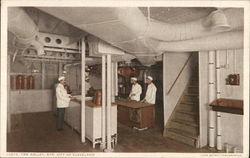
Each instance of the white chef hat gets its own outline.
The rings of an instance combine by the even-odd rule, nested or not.
[[[132,77],[131,80],[137,81],[137,78],[136,77]]]
[[[58,81],[64,80],[66,78],[64,76],[60,76],[58,79]]]
[[[152,81],[153,81],[153,78],[151,76],[147,76],[147,80],[148,79]]]

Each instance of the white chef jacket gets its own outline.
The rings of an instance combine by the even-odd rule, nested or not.
[[[129,96],[131,100],[140,101],[140,96],[142,92],[142,88],[141,88],[140,84],[136,83],[132,85],[132,88],[130,93]],[[132,96],[132,94],[135,94],[135,96]]]
[[[144,99],[147,100],[145,101],[151,104],[155,104],[156,97],[156,93],[157,89],[155,85],[152,83],[148,85],[145,97]]]
[[[59,83],[56,88],[56,92],[57,104],[57,108],[65,108],[69,106],[70,99],[69,96],[71,95],[67,94],[67,93],[66,89],[65,89],[63,84]]]

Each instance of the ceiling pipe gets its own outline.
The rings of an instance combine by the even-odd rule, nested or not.
[[[38,28],[36,24],[34,22],[22,8],[14,7],[9,7],[8,10],[8,31],[9,31],[15,35],[14,45],[16,49],[24,51],[26,49],[30,47],[34,47],[37,52],[38,55],[44,55],[44,49],[43,44],[39,42],[37,38],[38,36]]]
[[[87,12],[92,15],[96,15],[94,22],[85,23],[85,19],[81,16],[65,16],[65,8],[48,8],[40,7],[40,9],[46,12],[64,20],[81,29],[85,30],[90,33],[94,35],[115,45],[123,42],[127,43],[130,41],[133,43],[135,39],[146,38],[151,38],[164,41],[175,41],[192,39],[200,37],[213,35],[221,31],[228,31],[228,27],[226,29],[222,29],[221,30],[222,26],[226,26],[230,25],[232,30],[237,29],[243,29],[243,14],[244,14],[242,9],[234,9],[216,10],[206,17],[196,20],[189,22],[178,24],[171,24],[157,21],[151,19],[150,22],[148,20],[138,8],[134,7],[125,7],[107,8],[109,9],[102,8],[98,8],[102,11],[113,20],[104,20],[103,15],[97,14],[96,12],[96,8],[88,8]],[[123,26],[129,29],[130,32],[127,32],[126,37],[126,41],[124,38],[120,38],[120,36],[110,38],[110,34],[113,34],[115,30],[111,29],[104,32],[102,31],[104,26],[109,26],[114,27],[119,26]],[[68,14],[75,15],[84,14],[86,11],[85,10],[66,8]],[[223,25],[217,26],[222,22],[227,22]],[[108,19],[110,18],[104,17]]]
[[[244,18],[244,10],[239,8],[234,8],[219,10],[213,12],[207,16],[194,21],[178,24],[171,24],[157,21],[152,19],[148,20],[138,8],[134,7],[130,7],[98,8],[100,12],[96,13],[96,8],[89,8],[85,9],[77,8],[62,8],[40,7],[38,8],[67,22],[100,38],[101,39],[106,41],[117,47],[136,55],[138,51],[142,51],[148,54],[155,54],[166,51],[181,51],[183,52],[205,50],[213,50],[233,48],[243,48],[243,32],[238,30],[243,30]],[[139,57],[141,62],[149,65],[155,61],[148,61],[143,57]],[[92,16],[77,16],[80,15],[86,15],[86,14],[94,16],[94,20],[90,18]],[[224,33],[217,34],[222,31],[227,31]],[[106,27],[105,31],[102,30]]]
[[[148,22],[147,18],[140,12],[138,8],[134,8],[118,8],[117,10],[118,18],[123,24],[131,29],[138,37],[142,36],[159,40],[166,41],[176,41],[192,39],[200,37],[213,35],[219,32],[228,31],[231,29],[239,29],[239,28],[243,29],[243,21],[244,23],[243,14],[244,14],[243,9],[233,9],[217,10],[210,13],[207,17],[201,18],[197,20],[179,24],[170,24],[162,22],[156,21],[156,20]]]

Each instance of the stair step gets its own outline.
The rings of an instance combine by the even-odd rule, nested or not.
[[[194,103],[198,102],[199,98],[197,95],[193,95],[185,94],[183,98],[183,101],[186,102],[196,102]]]
[[[182,121],[176,120],[172,120],[169,125],[169,128],[174,128],[180,130],[182,130],[186,132],[191,133],[194,135],[198,135],[198,125],[196,124],[192,124],[192,126],[184,121],[180,120]]]
[[[197,111],[197,109],[194,104],[193,106],[191,105],[190,105],[186,104],[188,105],[184,104],[180,104],[177,108],[177,110],[190,111],[190,112],[193,111]]]
[[[178,110],[177,111],[177,112],[186,114],[195,116],[196,114],[197,116],[197,112],[192,111]]]
[[[198,115],[189,114],[177,111],[175,113],[174,119],[179,119],[192,122],[195,122],[199,119],[197,117]]]
[[[166,135],[167,137],[183,143],[186,144],[196,147],[197,145],[198,137],[194,135],[187,132],[182,131],[177,129],[172,128],[168,128],[170,129],[167,129]]]
[[[197,93],[186,93],[185,96],[198,97],[199,97]]]
[[[194,93],[198,95],[199,95],[199,90],[198,86],[188,86],[188,88],[186,90],[187,93]]]
[[[197,106],[198,104],[198,99],[197,101],[193,102],[195,101],[182,101],[180,104],[192,106]]]
[[[177,122],[181,124],[183,124],[194,127],[198,127],[199,126],[197,122],[186,121],[181,119],[174,119],[171,121]]]

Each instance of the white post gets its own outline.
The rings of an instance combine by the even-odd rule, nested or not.
[[[114,64],[114,69],[115,83],[115,96],[118,96],[118,71],[117,73],[118,69],[117,71],[118,67],[118,65],[116,61]]]
[[[85,45],[84,38],[82,38],[81,41],[81,80],[82,78],[81,83],[82,87],[81,88],[81,140],[84,144],[85,140]]]
[[[209,64],[208,68],[209,74],[209,85],[208,89],[209,93],[209,99],[208,97],[209,104],[213,102],[214,101],[216,97],[215,96],[216,91],[215,90],[215,51],[209,51]],[[214,147],[215,145],[215,112],[211,109],[209,109],[209,147]]]
[[[111,144],[111,96],[112,98],[111,93],[111,83],[112,85],[111,80],[111,56],[109,53],[107,56],[107,147],[105,151],[107,152],[111,152],[112,151]]]
[[[218,100],[220,97],[220,92],[221,94],[220,87],[220,58],[219,54],[220,55],[218,51],[216,51],[216,95],[218,96],[216,96]],[[221,134],[221,114],[220,112],[216,112],[217,128],[217,150],[222,150]]]
[[[106,147],[106,116],[105,118],[106,111],[105,113],[106,109],[106,56],[104,55],[102,55],[102,138],[101,149],[105,149]]]
[[[116,85],[115,80],[114,68],[114,64],[112,61],[111,66],[111,89],[112,89],[111,93],[112,95],[111,102],[115,102],[115,83]]]
[[[44,89],[45,87],[45,64],[46,63],[42,62],[42,68],[41,72],[42,70],[41,74],[42,72],[41,76],[42,75],[41,79],[42,81],[41,80],[42,84],[42,87],[40,88]]]
[[[166,109],[165,111],[167,103],[166,97],[167,99],[167,95],[166,84],[167,86],[166,81],[167,83],[166,77],[167,73],[166,75],[166,67],[167,57],[166,53],[163,53],[163,112],[164,122],[163,120],[164,124],[163,122],[164,132],[165,130],[165,126],[167,121],[166,118],[166,111],[165,113]]]

